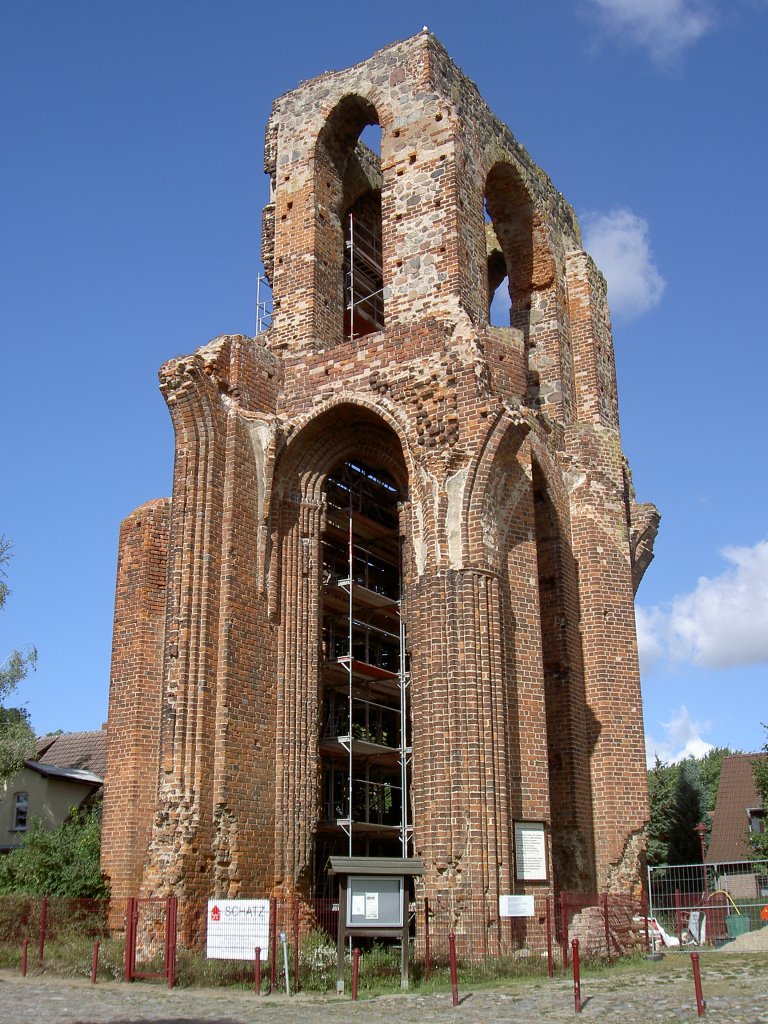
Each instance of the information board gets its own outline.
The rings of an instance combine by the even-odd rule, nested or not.
[[[515,847],[516,879],[523,881],[547,881],[547,868],[546,841],[544,824],[539,822],[515,822]]]
[[[402,927],[403,921],[402,909],[404,878],[396,876],[357,876],[349,875],[347,886],[347,910],[346,921],[347,927],[380,928],[391,928]]]
[[[526,895],[499,895],[499,917],[535,917],[534,897]]]
[[[267,960],[269,952],[269,928],[270,906],[268,899],[255,900],[240,899],[236,900],[208,900],[206,957],[214,959],[254,960],[256,946],[261,948],[261,960]]]

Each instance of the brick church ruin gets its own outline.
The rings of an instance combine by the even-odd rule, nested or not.
[[[109,715],[103,863],[115,896],[247,897],[330,894],[329,855],[418,856],[426,869],[417,891],[434,899],[484,899],[495,916],[499,894],[570,890],[628,892],[641,886],[647,794],[633,593],[650,559],[659,514],[636,501],[620,441],[613,348],[604,280],[583,248],[573,210],[427,30],[347,70],[324,74],[276,100],[266,131],[265,164],[271,192],[263,217],[262,257],[273,295],[272,325],[254,337],[224,336],[162,366],[159,383],[176,431],[173,494],[138,507],[121,526]],[[490,326],[490,300],[499,286],[510,291],[509,325]],[[369,125],[381,126],[380,156],[359,139]]]

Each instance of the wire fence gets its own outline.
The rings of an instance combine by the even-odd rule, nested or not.
[[[53,974],[91,976],[93,981],[164,977],[169,984],[253,986],[264,992],[291,990],[333,991],[337,986],[339,907],[333,900],[271,899],[261,919],[239,923],[240,958],[208,954],[206,939],[211,925],[211,904],[206,900],[78,900],[8,896],[0,898],[0,966]],[[648,950],[650,939],[648,916],[643,902],[613,895],[563,893],[557,898],[541,895],[532,897],[525,917],[500,917],[498,903],[447,898],[412,901],[409,908],[409,973],[411,985],[448,978],[449,936],[454,935],[459,970],[465,979],[555,974],[568,966],[571,941],[578,937],[583,959],[609,960]],[[393,939],[354,937],[344,949],[345,989],[351,981],[352,946],[359,948],[359,988],[400,988],[401,944]],[[248,901],[240,901],[240,917]]]
[[[649,912],[652,942],[659,947],[671,950],[714,950],[746,933],[768,926],[768,859],[730,863],[717,863],[653,866],[648,869]]]

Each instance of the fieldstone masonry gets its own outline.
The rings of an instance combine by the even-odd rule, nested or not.
[[[636,502],[620,439],[612,339],[604,280],[583,247],[573,210],[426,30],[343,72],[324,74],[276,100],[266,132],[265,166],[272,188],[264,213],[262,257],[274,292],[274,315],[269,331],[254,338],[228,335],[162,367],[160,381],[177,437],[172,497],[133,512],[121,530],[110,703],[103,862],[115,895],[256,896],[317,892],[326,776],[321,724],[327,702],[326,549],[335,528],[327,483],[340,467],[367,466],[399,500],[394,537],[402,546],[400,606],[408,656],[411,852],[426,864],[419,894],[450,901],[460,922],[462,901],[485,899],[490,919],[497,915],[498,894],[567,890],[629,892],[641,887],[647,795],[633,593],[652,555],[658,512]],[[383,326],[362,316],[350,323],[345,257],[349,215],[377,237]],[[514,823],[546,824],[548,881],[526,884],[515,877]],[[504,280],[511,296],[510,327],[489,326],[489,297]],[[381,126],[380,157],[358,140],[369,123]]]

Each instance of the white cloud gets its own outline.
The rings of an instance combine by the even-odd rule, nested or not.
[[[714,28],[717,21],[713,3],[708,0],[588,0],[588,9],[607,33],[632,42],[646,49],[657,63],[668,63]]]
[[[674,657],[687,659],[698,665],[711,668],[722,668],[768,661],[768,539],[750,547],[727,547],[720,552],[732,566],[713,579],[703,577],[699,579],[695,590],[674,600],[669,619],[669,647]]]
[[[700,758],[714,747],[702,738],[702,734],[711,730],[711,722],[692,720],[686,706],[683,705],[671,713],[670,721],[660,723],[665,731],[667,737],[661,741],[654,740],[650,735],[646,736],[647,765],[652,768],[657,755],[661,761],[668,763],[676,763],[690,756]]]
[[[720,553],[731,565],[714,578],[700,577],[695,588],[691,592],[677,596],[665,607],[636,608],[637,634],[642,674],[650,674],[657,663],[665,657],[673,661],[688,661],[703,668],[721,669],[768,662],[768,540],[763,540],[751,547],[726,547]]]
[[[612,313],[628,320],[636,317],[658,305],[667,285],[654,264],[649,241],[648,222],[628,209],[616,209],[607,214],[587,213],[581,218],[585,229],[585,246],[606,278],[608,286],[608,297]]]
[[[666,617],[660,609],[652,607],[647,609],[637,606],[635,610],[638,648],[641,675],[645,676],[649,674],[664,655],[665,645],[662,634],[666,623]]]

